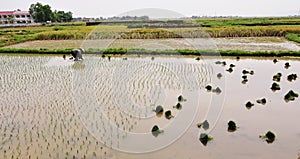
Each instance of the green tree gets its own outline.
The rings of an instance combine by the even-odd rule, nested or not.
[[[56,11],[55,9],[54,13],[55,21],[58,22],[68,22],[72,21],[73,17],[72,19],[72,12],[66,12],[66,13],[63,11]]]
[[[30,13],[35,22],[41,23],[42,22],[53,21],[54,19],[54,15],[52,11],[50,6],[48,5],[42,5],[42,4],[38,2],[35,4],[31,4],[29,9],[29,13]]]

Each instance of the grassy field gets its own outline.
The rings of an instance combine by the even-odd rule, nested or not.
[[[286,36],[286,40],[287,39],[291,41],[293,41],[299,43],[300,43],[300,34],[296,34],[290,33],[291,34],[286,34],[285,38]]]
[[[234,26],[265,26],[284,25],[300,25],[300,18],[294,17],[295,18],[291,17],[283,18],[280,17],[276,18],[218,18],[196,19],[196,22],[204,27],[215,27]]]
[[[296,42],[300,42],[295,38],[295,34],[300,34],[300,18],[227,18],[223,19],[197,19],[192,21],[200,24],[205,27],[179,28],[128,28],[128,26],[122,25],[108,25],[86,26],[82,23],[75,24],[73,23],[67,24],[51,25],[31,27],[5,28],[0,28],[0,47],[11,45],[28,41],[39,40],[72,40],[95,39],[155,39],[178,38],[194,38],[211,37],[215,38],[222,37],[263,37],[268,36],[285,37]]]

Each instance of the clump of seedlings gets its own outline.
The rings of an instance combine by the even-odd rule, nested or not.
[[[212,91],[212,86],[210,85],[208,85],[205,87],[207,91]]]
[[[274,91],[280,90],[280,88],[279,84],[278,84],[274,82],[271,87],[271,90]]]
[[[221,79],[222,78],[222,74],[220,73],[218,73],[217,76],[218,79]]]
[[[280,82],[282,75],[281,73],[277,73],[277,74],[273,76],[273,81]]]
[[[238,62],[240,60],[240,56],[237,56],[236,59]]]
[[[199,61],[200,59],[200,57],[197,57],[195,60]]]
[[[186,101],[186,98],[185,100],[181,94],[179,97],[178,95],[178,102],[182,102]]]
[[[209,123],[206,119],[204,122],[200,123],[197,124],[197,127],[200,128],[202,127],[204,130],[208,130],[209,128]]]
[[[243,76],[242,77],[243,81],[242,79],[242,84],[246,84],[248,81],[248,79],[247,74],[252,75],[254,75],[254,71],[253,70],[249,71],[247,70],[243,70],[242,72]]]
[[[244,70],[241,72],[245,75],[246,74],[254,75],[254,71],[253,70],[249,71],[248,70]]]
[[[206,146],[209,141],[213,140],[213,137],[208,135],[209,134],[204,133],[201,133],[199,139],[201,143],[205,146]]]
[[[254,105],[251,101],[248,101],[245,105],[247,109],[251,109]]]
[[[248,81],[247,75],[243,75],[242,78],[243,79],[242,84],[246,84]]]
[[[234,64],[230,64],[230,67],[235,67],[235,65]]]
[[[160,105],[159,105],[154,109],[156,110],[154,110],[157,116],[161,116],[163,114],[164,110],[164,108]]]
[[[273,59],[273,63],[275,64],[279,61],[277,59]]]
[[[237,127],[235,122],[231,120],[228,122],[228,130],[227,128],[228,132],[233,132],[237,130]]]
[[[215,64],[219,65],[223,64],[221,65],[226,66],[226,61],[221,61],[223,62],[219,61],[216,61]]]
[[[297,92],[296,94],[293,90],[290,90],[284,97],[284,98],[286,102],[292,101],[296,100],[294,99],[297,98],[299,96]]]
[[[287,80],[291,82],[292,82],[292,81],[297,79],[297,74],[291,74],[287,76]]]
[[[233,71],[232,67],[229,68],[225,71],[228,71],[230,73],[234,72]]]
[[[291,66],[289,63],[290,62],[286,62],[284,67],[287,69]]]
[[[217,94],[220,94],[222,92],[220,88],[218,87],[214,89],[211,91]]]
[[[175,108],[179,110],[183,109],[182,108],[182,104],[180,103],[178,103],[174,106],[172,107]]]
[[[264,140],[268,142],[266,143],[273,143],[276,137],[276,136],[272,131],[268,131],[265,135],[260,135],[259,137]]]
[[[263,99],[257,99],[256,102],[260,104],[265,105],[266,103],[266,98],[261,98]]]
[[[159,134],[164,132],[162,129],[161,131],[157,125],[155,125],[153,126],[151,131],[153,136],[157,137]]]
[[[165,117],[168,119],[174,118],[174,116],[172,114],[171,110],[169,110],[165,112]]]

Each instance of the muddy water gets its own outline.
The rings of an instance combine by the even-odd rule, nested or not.
[[[300,151],[300,128],[298,124],[300,112],[299,99],[288,103],[282,98],[290,89],[300,94],[299,79],[290,83],[286,78],[288,74],[295,73],[299,75],[300,61],[294,58],[280,58],[278,63],[274,64],[271,59],[261,58],[242,58],[238,60],[224,57],[220,60],[227,61],[227,66],[217,65],[213,63],[221,59],[208,58],[197,61],[192,57],[155,57],[152,61],[151,57],[127,57],[127,61],[121,57],[108,59],[95,56],[86,56],[84,61],[74,63],[57,56],[15,55],[0,55],[0,62],[0,153],[0,158],[74,158],[211,158],[297,158]],[[197,128],[196,124],[204,120],[208,118],[212,127],[206,132],[215,138],[204,147],[199,141],[199,133],[202,129]],[[169,120],[162,116],[158,118],[152,110],[156,105],[162,105],[165,110],[171,110],[175,117]],[[271,91],[272,77],[279,72],[283,74],[280,82],[281,90],[275,92]],[[269,130],[273,131],[277,137],[274,143],[269,144],[257,137],[264,134]],[[228,120],[234,120],[238,126],[238,130],[232,133],[227,132],[227,124]],[[242,84],[242,73],[243,69],[254,70],[254,75],[248,75],[248,83]],[[219,94],[208,92],[203,88],[210,83],[214,88],[219,86],[223,92]],[[151,135],[151,127],[156,124],[165,131],[156,137]],[[186,101],[182,102],[183,108],[179,110],[173,108],[179,95],[183,95]],[[254,102],[264,97],[268,100],[264,106]],[[255,104],[250,110],[246,109],[245,103],[250,100]],[[225,71],[231,63],[236,65],[231,73]],[[285,61],[292,65],[288,69],[284,68]],[[216,73],[222,73],[222,79],[216,78]]]

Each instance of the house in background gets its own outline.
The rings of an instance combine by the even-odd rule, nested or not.
[[[2,24],[24,24],[33,23],[33,20],[29,12],[27,11],[22,11],[19,10],[15,11],[0,11],[0,20]]]

